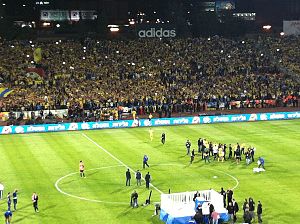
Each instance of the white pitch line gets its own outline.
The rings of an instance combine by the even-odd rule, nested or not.
[[[233,187],[229,189],[232,189],[233,190],[237,188],[239,184],[239,180],[235,177],[230,174],[223,171],[221,171],[219,170],[206,167],[200,167],[206,169],[213,171],[217,171],[216,172],[222,173],[232,178],[236,183],[237,184]],[[180,166],[178,167],[182,166],[182,167],[186,165],[180,164],[155,164],[158,166]]]
[[[85,134],[83,132],[82,135],[83,136],[95,145],[100,149],[106,153],[115,160],[122,165],[130,170],[135,174],[137,173],[131,168],[116,157],[113,155],[111,153],[101,146],[96,142]],[[152,184],[150,182],[150,186],[152,186],[155,190],[161,194],[162,194],[164,193]],[[141,178],[145,181],[144,177]]]
[[[61,193],[67,196],[86,201],[99,203],[116,204],[129,204],[126,202],[115,202],[107,201],[92,199],[87,198],[74,195],[66,192],[60,189],[59,184],[62,180],[73,175],[78,175],[78,172],[74,172],[69,174],[68,174],[59,178],[56,182],[55,184],[55,188]],[[224,174],[230,177],[236,181],[236,185],[235,186],[231,188],[233,190],[238,187],[239,183],[238,179],[235,177],[225,172],[214,169],[204,167],[202,168],[206,169],[219,172]],[[112,168],[123,166],[123,165],[120,164],[120,165],[109,166],[94,168],[86,170],[86,171],[99,170],[103,169]],[[175,166],[182,167],[186,165],[181,164],[154,164],[152,165],[159,166]]]
[[[226,172],[214,169],[209,168],[205,168],[213,171],[216,171],[224,174],[230,177],[235,180],[236,184],[235,186],[230,189],[233,190],[237,188],[239,184],[239,183],[238,179],[230,174],[226,173]]]
[[[70,176],[77,175],[78,175],[78,172],[74,172],[69,174],[68,174],[58,179],[55,184],[55,188],[61,193],[70,197],[91,202],[103,203],[116,204],[127,204],[129,203],[121,202],[114,202],[106,201],[91,199],[70,194],[60,189],[60,187],[58,186],[60,182],[61,181],[66,178]],[[95,168],[87,170],[86,171],[98,170],[103,169],[112,168],[121,166],[123,165],[116,165],[114,166],[110,166]]]

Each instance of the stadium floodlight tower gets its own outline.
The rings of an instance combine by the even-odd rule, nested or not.
[[[161,194],[161,206],[160,219],[168,224],[188,223],[196,213],[196,209],[200,203],[201,204],[203,215],[209,216],[209,208],[211,203],[214,207],[215,211],[219,213],[221,221],[228,221],[229,219],[227,210],[224,206],[223,196],[219,193],[212,189],[210,190],[195,191],[189,192],[184,192],[168,194]],[[198,197],[194,198],[195,192],[198,192]]]

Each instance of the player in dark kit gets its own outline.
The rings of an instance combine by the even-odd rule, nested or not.
[[[161,136],[161,140],[162,144],[165,144],[166,136],[164,132],[163,132]]]
[[[5,224],[10,224],[11,222],[12,216],[12,212],[9,210],[4,213],[5,220]]]
[[[144,155],[143,160],[143,169],[145,169],[145,164],[148,168],[149,167],[148,162],[149,159],[147,155]]]

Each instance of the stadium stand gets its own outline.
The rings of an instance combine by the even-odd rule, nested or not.
[[[52,42],[20,41],[10,41],[0,40],[0,111],[7,113],[10,120],[23,120],[23,111],[39,111],[42,118],[46,116],[43,111],[52,110],[67,110],[64,118],[78,121],[87,120],[97,120],[120,119],[123,113],[127,116],[134,109],[139,117],[145,114],[154,113],[158,116],[171,116],[171,113],[199,113],[209,110],[230,110],[238,108],[249,108],[278,107],[287,106],[298,107],[299,89],[300,56],[299,43],[300,39],[295,37],[277,38],[266,37],[248,38],[236,40],[220,38],[216,36],[211,38],[116,40],[86,40],[82,41],[68,40]],[[50,114],[47,118],[56,118]]]

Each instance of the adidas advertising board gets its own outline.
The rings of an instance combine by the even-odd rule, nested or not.
[[[143,38],[172,38],[176,37],[176,31],[173,27],[173,29],[159,27],[159,28],[150,27],[152,28],[146,28],[138,30],[137,35],[138,33],[138,37]]]

